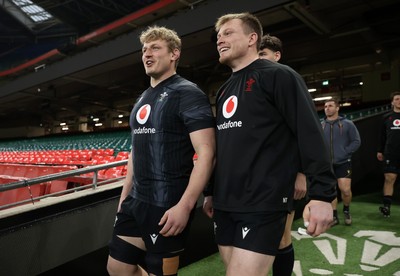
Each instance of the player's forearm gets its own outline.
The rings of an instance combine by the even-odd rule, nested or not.
[[[191,210],[195,205],[200,195],[203,191],[207,184],[209,180],[215,165],[215,151],[211,146],[207,149],[203,149],[201,153],[198,153],[198,158],[194,167],[191,174],[188,186],[179,203],[184,205]]]

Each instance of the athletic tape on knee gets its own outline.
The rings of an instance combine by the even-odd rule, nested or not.
[[[179,267],[179,255],[176,253],[162,254],[148,253],[146,257],[146,262],[148,270],[148,272],[157,275],[165,275],[172,276],[177,275],[177,274]]]
[[[179,255],[177,256],[167,258],[163,258],[163,274],[166,275],[177,275],[178,270],[179,266]]]
[[[139,265],[144,266],[145,262],[145,251],[139,248],[124,240],[117,236],[114,236],[112,240],[110,241],[109,246],[109,252],[110,256],[117,260],[128,264],[135,265]]]

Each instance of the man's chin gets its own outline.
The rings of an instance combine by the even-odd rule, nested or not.
[[[219,58],[219,62],[222,64],[227,65],[229,65],[228,58],[223,56],[220,56]]]
[[[155,70],[145,70],[146,75],[149,75],[147,76],[152,77],[156,75],[154,71]]]

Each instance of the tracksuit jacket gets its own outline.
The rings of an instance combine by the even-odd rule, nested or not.
[[[336,165],[345,163],[351,161],[352,154],[360,147],[361,141],[359,133],[356,127],[352,121],[347,119],[343,116],[339,116],[335,121],[330,121],[325,117],[322,122],[322,126],[325,137],[329,145],[330,152],[332,163]]]

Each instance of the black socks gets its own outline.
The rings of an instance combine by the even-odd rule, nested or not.
[[[294,263],[294,250],[292,244],[288,245],[290,246],[284,247],[286,248],[279,249],[278,253],[275,258],[273,265],[273,275],[276,276],[291,276],[292,274]]]
[[[392,196],[386,195],[383,197],[383,204],[385,207],[389,207],[390,208],[392,200]]]

